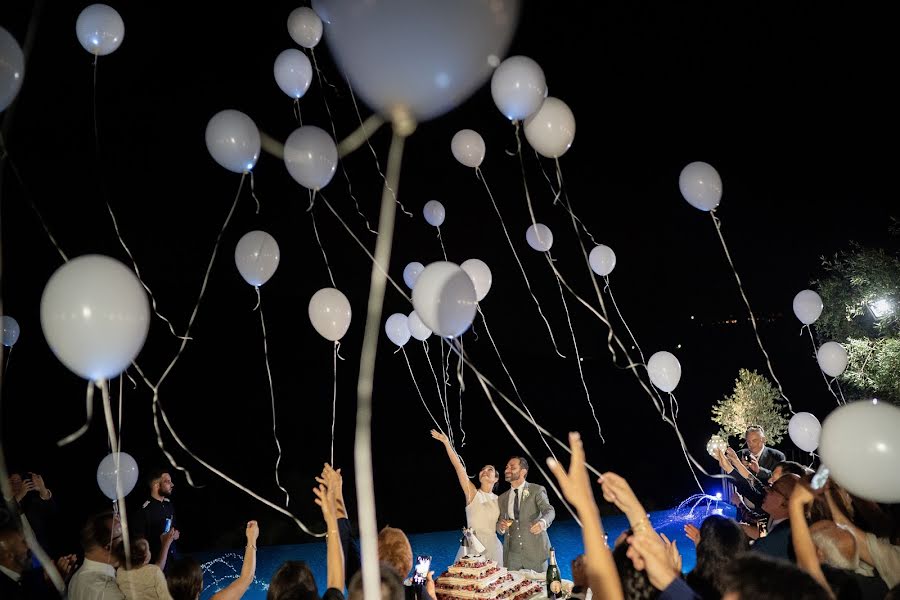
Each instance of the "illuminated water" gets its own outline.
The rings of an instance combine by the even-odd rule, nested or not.
[[[699,527],[706,516],[716,514],[734,517],[734,507],[713,496],[699,494],[686,499],[675,509],[651,513],[650,518],[657,531],[676,541],[683,558],[683,572],[693,569],[696,559],[694,544],[684,535],[683,526],[689,522]],[[249,600],[264,600],[271,576],[284,560],[304,560],[309,564],[320,587],[319,592],[323,593],[326,579],[325,544],[321,543],[260,547],[257,552],[257,567],[255,580],[243,598]],[[200,600],[205,600],[240,576],[243,549],[239,551],[222,551],[192,555],[203,564],[204,586]],[[452,563],[458,548],[460,531],[453,530],[409,535],[414,554],[431,554],[436,577]],[[562,577],[571,580],[571,560],[583,551],[581,531],[577,524],[571,521],[556,521],[548,532],[556,552]],[[606,516],[603,521],[610,546],[627,527],[625,516]]]

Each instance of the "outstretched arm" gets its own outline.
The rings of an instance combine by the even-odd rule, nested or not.
[[[259,529],[256,521],[251,521],[247,523],[246,535],[247,543],[245,550],[244,558],[240,576],[237,579],[224,589],[212,596],[211,600],[239,600],[244,594],[254,579],[256,567],[256,544],[259,533]]]
[[[811,491],[802,484],[796,486],[789,500],[789,516],[792,542],[798,566],[809,573],[823,588],[829,592],[830,597],[835,598],[833,593],[821,567],[806,519],[805,511],[807,506],[813,502],[814,497]]]
[[[465,494],[466,505],[470,504],[473,500],[477,490],[474,484],[470,481],[459,457],[449,441],[446,435],[435,430],[431,430],[432,437],[442,442],[458,477],[459,482]]]

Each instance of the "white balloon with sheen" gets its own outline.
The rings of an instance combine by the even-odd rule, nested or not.
[[[407,323],[411,336],[420,341],[424,341],[434,333],[424,324],[415,311],[413,311],[408,315],[408,319]]]
[[[295,9],[289,14],[287,26],[289,34],[294,41],[299,45],[305,48],[313,48],[318,44],[322,36],[323,30],[323,22],[313,9],[306,7],[300,7]]]
[[[481,135],[476,131],[469,129],[464,129],[457,132],[453,137],[451,141],[451,151],[455,159],[465,166],[473,168],[479,167],[485,157],[486,149],[485,143]]]
[[[614,252],[610,247],[601,244],[592,249],[589,255],[589,262],[592,270],[597,274],[601,276],[607,276],[614,270],[616,263],[616,256]]]
[[[284,160],[288,171],[293,178],[304,187],[311,190],[318,190],[324,188],[331,180],[336,170],[338,158],[336,145],[331,136],[319,127],[313,126],[302,126],[294,131],[285,142],[284,151]]]
[[[574,115],[566,103],[556,97],[546,97],[538,111],[526,119],[524,128],[526,139],[535,151],[547,158],[558,158],[567,152],[573,142],[575,133],[575,122]]]
[[[228,109],[220,112],[213,116],[208,123],[205,134],[205,139],[208,150],[215,161],[225,168],[233,172],[242,173],[252,171],[259,157],[261,148],[261,141],[258,129],[252,119],[244,113],[236,110]]]
[[[413,290],[412,298],[415,311],[425,325],[439,336],[453,338],[462,334],[472,323],[477,307],[476,292],[470,276],[454,263],[442,261],[429,264],[420,275]]]
[[[504,60],[493,73],[491,81],[491,91],[494,102],[500,111],[508,119],[512,121],[525,119],[540,109],[546,96],[547,90],[544,72],[535,60],[525,56],[513,56]]]
[[[423,209],[423,215],[426,221],[431,225],[435,227],[439,227],[444,222],[446,213],[443,204],[435,200],[431,200],[426,203]]]
[[[124,36],[124,23],[119,13],[113,8],[105,4],[92,4],[82,10],[76,20],[76,36],[85,50],[94,55],[107,55],[115,51],[122,43]]]
[[[830,341],[821,345],[817,352],[817,362],[824,373],[832,377],[837,377],[843,373],[847,367],[849,358],[847,352],[842,345],[834,341]]]
[[[824,307],[822,299],[815,291],[809,290],[803,290],[794,297],[792,305],[796,317],[805,325],[811,325],[818,319],[822,312]]]
[[[323,288],[316,292],[310,300],[308,308],[309,319],[316,331],[324,338],[331,341],[338,341],[345,335],[350,325],[352,314],[351,307],[347,298],[342,292],[334,288]]]
[[[118,479],[123,498],[133,490],[137,482],[139,474],[138,465],[132,456],[123,452],[109,454],[103,458],[98,466],[96,476],[99,488],[106,497],[114,501],[118,499],[117,484]]]
[[[666,351],[660,351],[653,354],[650,358],[647,364],[648,374],[652,383],[663,392],[670,393],[676,388],[680,380],[681,374],[681,365],[677,358],[672,354]]]
[[[545,252],[550,250],[553,244],[553,235],[551,230],[545,224],[537,223],[528,227],[526,231],[526,240],[529,246],[536,251]]]
[[[717,171],[710,164],[700,161],[690,163],[684,167],[679,176],[679,187],[682,195],[686,201],[699,210],[708,211],[714,210],[720,203],[723,190],[722,180]]]
[[[257,230],[249,232],[243,236],[236,245],[235,254],[235,262],[238,270],[247,283],[255,287],[259,287],[268,281],[277,269],[280,259],[280,251],[276,240],[266,232]]]
[[[419,262],[411,262],[404,267],[403,278],[406,285],[412,290],[418,277],[425,268],[423,264]]]
[[[409,341],[411,334],[408,325],[408,316],[398,313],[394,313],[385,321],[385,332],[391,342],[400,347],[404,346]]]
[[[788,432],[792,441],[797,447],[806,452],[811,452],[815,451],[819,444],[821,431],[821,425],[818,419],[813,414],[806,412],[798,412],[792,416],[789,422]]]
[[[477,301],[480,302],[486,297],[492,285],[492,274],[490,269],[487,264],[478,259],[468,259],[459,266],[468,274],[472,281],[475,288]]]
[[[312,79],[312,67],[310,61],[303,52],[295,49],[288,49],[280,53],[276,58],[274,65],[274,74],[276,82],[280,89],[291,98],[298,99],[304,96],[310,86]]]
[[[0,112],[4,111],[16,98],[23,81],[25,63],[23,51],[14,37],[4,28],[0,26]]]

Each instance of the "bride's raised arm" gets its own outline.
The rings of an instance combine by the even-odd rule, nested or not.
[[[455,450],[450,443],[446,435],[435,430],[431,430],[432,437],[442,442],[445,448],[458,477],[459,482],[464,492],[467,507],[473,500],[477,490],[476,486],[471,482],[460,459]]]

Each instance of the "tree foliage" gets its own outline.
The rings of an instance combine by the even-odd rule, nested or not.
[[[767,378],[754,371],[740,369],[733,393],[719,400],[712,409],[712,420],[721,426],[721,435],[742,438],[750,425],[759,425],[763,427],[768,441],[776,445],[787,431],[788,420],[785,408],[779,401],[780,395],[778,391]]]

